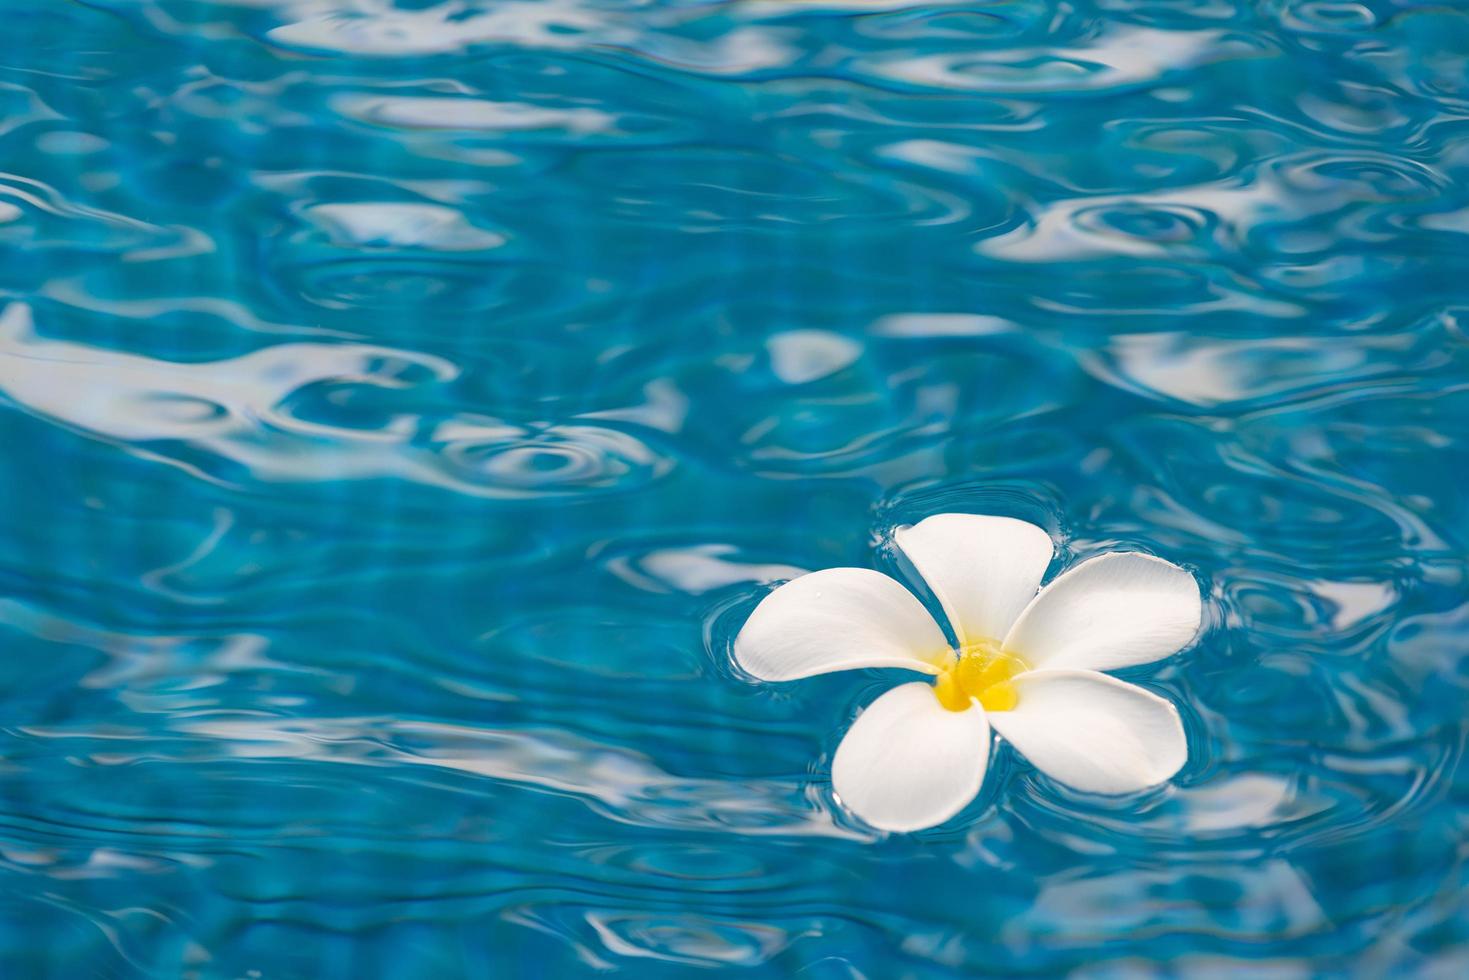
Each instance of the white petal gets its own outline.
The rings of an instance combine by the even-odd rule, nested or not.
[[[832,568],[804,575],[784,584],[764,598],[742,628],[734,643],[734,655],[741,668],[763,680],[789,680],[838,670],[874,667],[902,667],[932,674],[938,671],[931,661],[940,657],[950,646],[938,626],[915,596],[895,580],[875,570],[856,568]]]
[[[1014,710],[988,713],[995,730],[1043,773],[1078,790],[1107,794],[1128,793],[1166,782],[1183,766],[1187,756],[1187,744],[1178,712],[1169,701],[1134,685],[1088,670],[1044,670],[1025,673],[1013,679],[1019,699]]]
[[[1072,568],[1047,585],[1023,611],[1004,640],[1004,646],[1035,668],[1063,668],[1111,670],[1158,660],[1180,650],[1193,639],[1203,615],[1198,584],[1190,573],[1160,558],[1138,553],[1112,553],[1093,558]]]
[[[977,795],[987,769],[991,736],[984,711],[977,706],[961,712],[949,711],[940,705],[930,683],[914,682],[897,687],[878,698],[857,719],[838,747],[832,766],[833,789],[843,804],[872,826],[891,831],[911,831],[933,826],[958,813]]]
[[[939,514],[898,530],[893,538],[920,573],[942,605],[961,643],[1002,639],[1024,607],[1034,596],[1053,554],[1053,541],[1044,529],[1014,518],[969,514]]]

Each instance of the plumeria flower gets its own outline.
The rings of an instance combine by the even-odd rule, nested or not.
[[[1166,560],[1135,552],[1109,553],[1083,561],[1037,591],[1053,555],[1053,543],[1045,530],[1014,518],[943,513],[898,529],[893,538],[941,604],[958,644],[952,644],[919,600],[893,578],[869,568],[832,568],[803,575],[777,588],[758,605],[735,639],[734,656],[745,672],[771,682],[859,668],[904,668],[932,676],[933,683],[907,682],[878,697],[856,720],[837,749],[832,766],[833,789],[841,802],[874,828],[910,832],[939,824],[960,811],[978,794],[989,764],[991,727],[1043,773],[1080,791],[1120,795],[1167,782],[1186,762],[1187,744],[1177,709],[1166,699],[1100,672],[1161,660],[1189,644],[1203,617],[1199,587],[1191,574]]]

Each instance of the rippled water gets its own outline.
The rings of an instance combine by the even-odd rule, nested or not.
[[[952,3],[568,0],[0,0],[0,692],[0,962],[7,977],[676,976],[716,967],[767,977],[1148,976],[1460,975],[1469,969],[1469,772],[1464,763],[1469,644],[1469,11],[1399,0]],[[1192,758],[1170,789],[1119,802],[1072,795],[1002,748],[980,800],[938,830],[884,839],[839,812],[826,785],[830,755],[845,724],[892,679],[873,671],[761,688],[733,675],[728,640],[770,582],[831,564],[892,566],[888,529],[944,509],[1016,514],[1055,531],[1067,560],[1137,546],[1190,566],[1206,584],[1208,633],[1191,652],[1131,675],[1183,705]]]

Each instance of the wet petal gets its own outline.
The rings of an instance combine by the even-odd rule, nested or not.
[[[1053,554],[1053,541],[1044,529],[1014,518],[969,514],[939,514],[898,530],[893,538],[920,573],[942,605],[961,643],[1002,639],[1025,606],[1034,596]]]
[[[938,672],[932,661],[948,650],[948,644],[937,624],[914,595],[892,578],[871,569],[833,568],[807,574],[778,587],[757,606],[735,640],[734,657],[744,670],[763,680],[787,680],[846,669],[878,667],[902,667],[932,674]]]
[[[1014,709],[987,715],[996,732],[1009,742],[1041,772],[1078,790],[1107,794],[1129,793],[1166,782],[1183,766],[1187,756],[1186,740],[1177,710],[1169,701],[1141,688],[1093,671],[1079,670],[1042,670],[1021,674],[1012,681],[1019,697]]]
[[[976,706],[958,713],[941,707],[930,684],[914,682],[897,687],[878,698],[857,719],[838,747],[832,766],[833,787],[841,802],[870,825],[889,831],[911,831],[937,825],[960,811],[978,794],[987,768],[991,736],[984,711]]]
[[[1020,615],[1004,641],[1004,646],[1035,668],[1110,670],[1155,661],[1179,651],[1193,639],[1202,619],[1202,604],[1197,583],[1191,574],[1166,560],[1139,553],[1112,553],[1093,558],[1072,568],[1047,585]]]

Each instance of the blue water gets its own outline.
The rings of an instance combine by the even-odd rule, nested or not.
[[[669,977],[709,973],[771,978],[1460,976],[1469,971],[1469,712],[1469,7],[1398,0],[894,3],[577,0],[0,0],[0,903],[0,976],[27,978]],[[834,564],[892,568],[891,527],[946,510],[1011,514],[1043,523],[1062,543],[1055,570],[1098,551],[1140,547],[1192,568],[1206,587],[1206,635],[1181,657],[1126,673],[1182,706],[1191,760],[1168,790],[1116,802],[1070,794],[1001,747],[977,803],[935,831],[881,838],[839,811],[826,779],[845,725],[893,679],[871,671],[761,687],[732,672],[729,639],[773,581]]]

